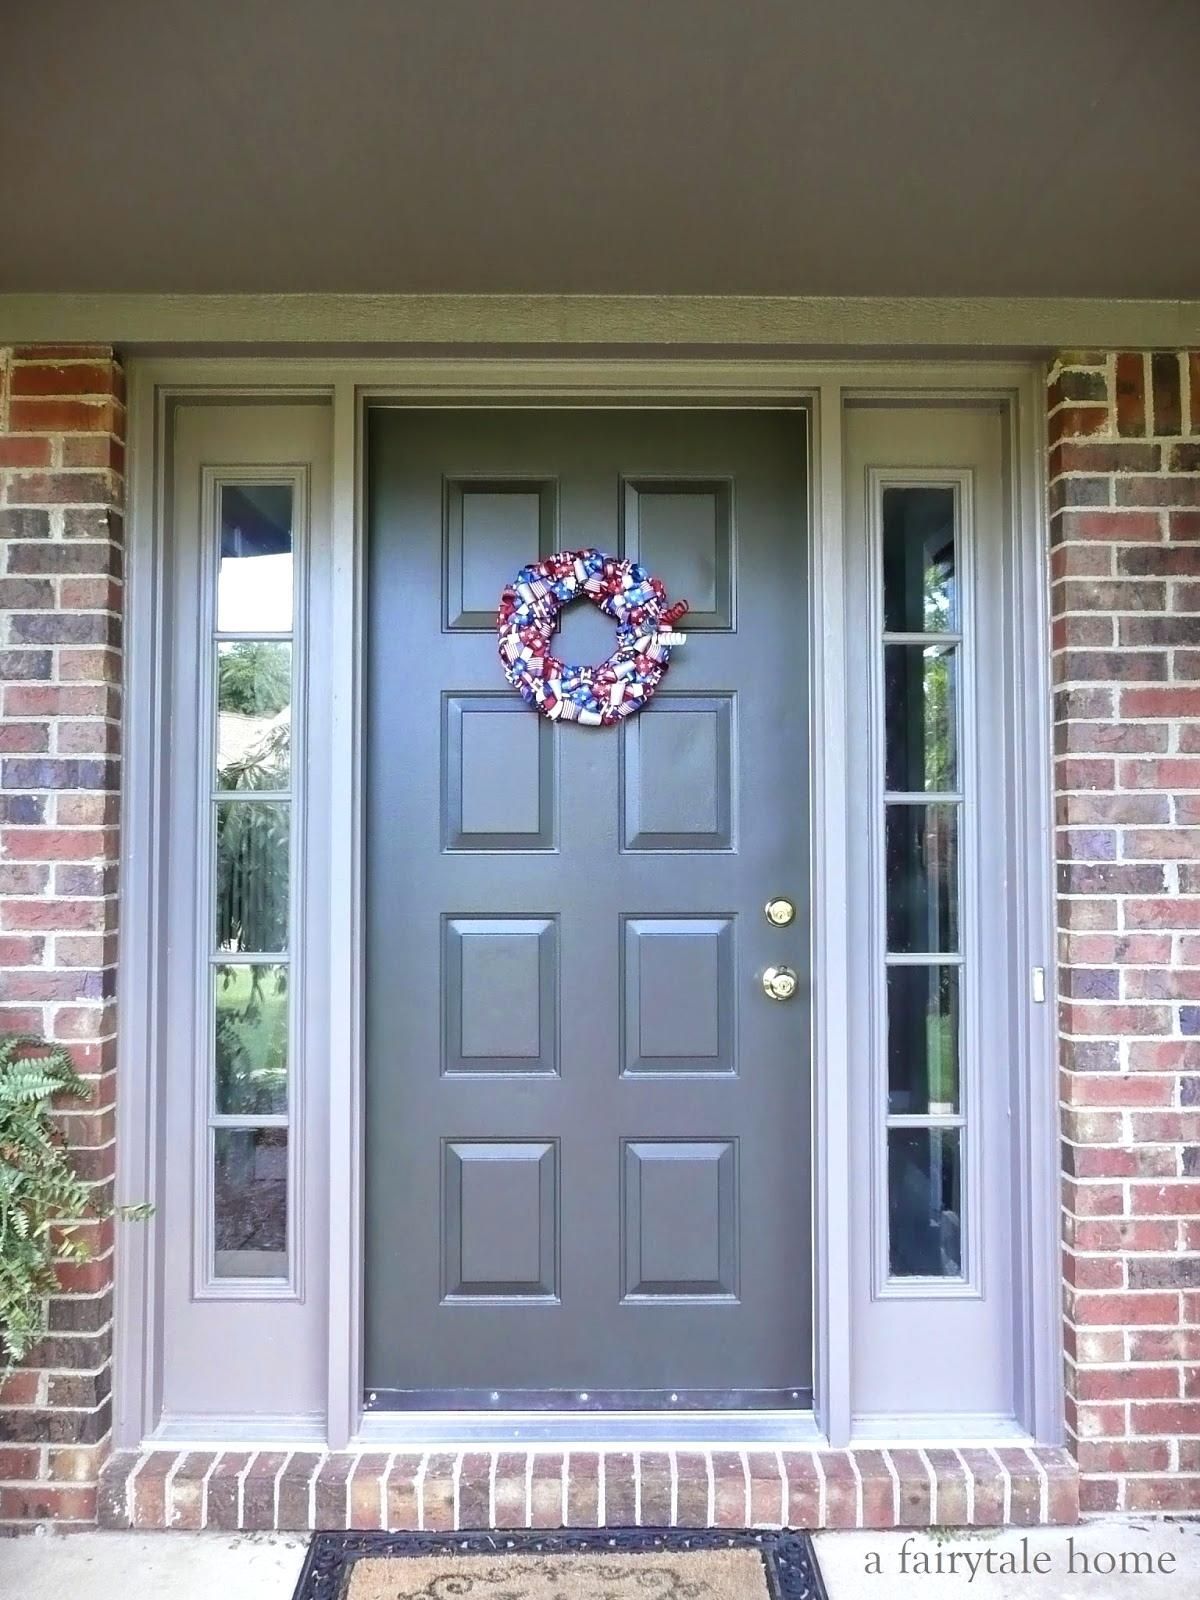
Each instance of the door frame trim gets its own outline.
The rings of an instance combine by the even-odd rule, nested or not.
[[[995,398],[1009,410],[1008,488],[1024,558],[1015,574],[1013,619],[1023,693],[1014,738],[1026,768],[1017,775],[1025,880],[1018,886],[1018,963],[1054,970],[1043,386],[1040,364],[984,361],[818,363],[764,359],[296,359],[276,356],[130,360],[124,785],[122,790],[118,1039],[118,1200],[154,1199],[161,1107],[155,1069],[164,942],[161,897],[166,836],[161,807],[165,723],[163,608],[161,600],[168,501],[163,471],[164,421],[173,400],[321,397],[333,405],[332,612],[351,624],[334,631],[326,672],[330,704],[328,1023],[330,1050],[328,1414],[324,1434],[331,1448],[488,1438],[683,1439],[685,1418],[644,1414],[470,1417],[462,1413],[363,1419],[362,662],[364,644],[364,409],[375,399],[395,404],[805,406],[810,416],[810,729],[813,984],[813,1413],[711,1413],[690,1417],[686,1438],[851,1442],[850,1119],[845,1071],[851,969],[844,887],[848,859],[845,670],[846,617],[841,410],[847,398],[893,402]],[[1019,1220],[1021,1305],[1020,1423],[1039,1443],[1063,1438],[1057,1218],[1057,1093],[1053,1004],[1032,1004],[1015,1021],[1022,1051],[1017,1101],[1018,1193],[1026,1198]],[[118,1231],[114,1354],[114,1442],[129,1449],[155,1434],[161,1373],[158,1279],[163,1244],[161,1225]],[[943,1435],[960,1441],[966,1419],[947,1419]]]

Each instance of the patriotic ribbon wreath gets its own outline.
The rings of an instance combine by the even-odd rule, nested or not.
[[[587,548],[559,553],[522,568],[502,594],[498,617],[498,644],[507,679],[529,704],[552,720],[577,721],[588,726],[611,725],[642,709],[653,696],[669,664],[672,648],[687,638],[673,627],[689,609],[686,600],[668,606],[665,586],[638,564]],[[551,652],[551,642],[563,607],[584,596],[617,623],[617,648],[597,666],[566,665]]]

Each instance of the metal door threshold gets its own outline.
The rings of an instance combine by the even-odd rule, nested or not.
[[[394,1448],[460,1445],[545,1444],[587,1447],[602,1445],[721,1445],[814,1446],[825,1442],[811,1409],[654,1411],[639,1410],[596,1412],[566,1411],[372,1411],[364,1414],[352,1447]]]

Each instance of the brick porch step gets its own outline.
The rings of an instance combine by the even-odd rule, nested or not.
[[[98,1522],[107,1528],[259,1530],[366,1529],[451,1531],[475,1529],[660,1526],[867,1528],[1072,1524],[1079,1518],[1078,1468],[1065,1450],[1016,1447],[807,1451],[758,1449],[744,1451],[500,1449],[418,1453],[284,1451],[154,1451],[114,1454],[102,1472]]]

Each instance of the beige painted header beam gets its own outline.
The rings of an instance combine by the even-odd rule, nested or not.
[[[106,295],[0,294],[0,343],[95,342],[147,350],[281,346],[374,348],[455,345],[749,346],[812,350],[1049,351],[1067,348],[1200,347],[1200,300],[1113,300],[1046,298],[912,298],[703,296],[335,295]]]

